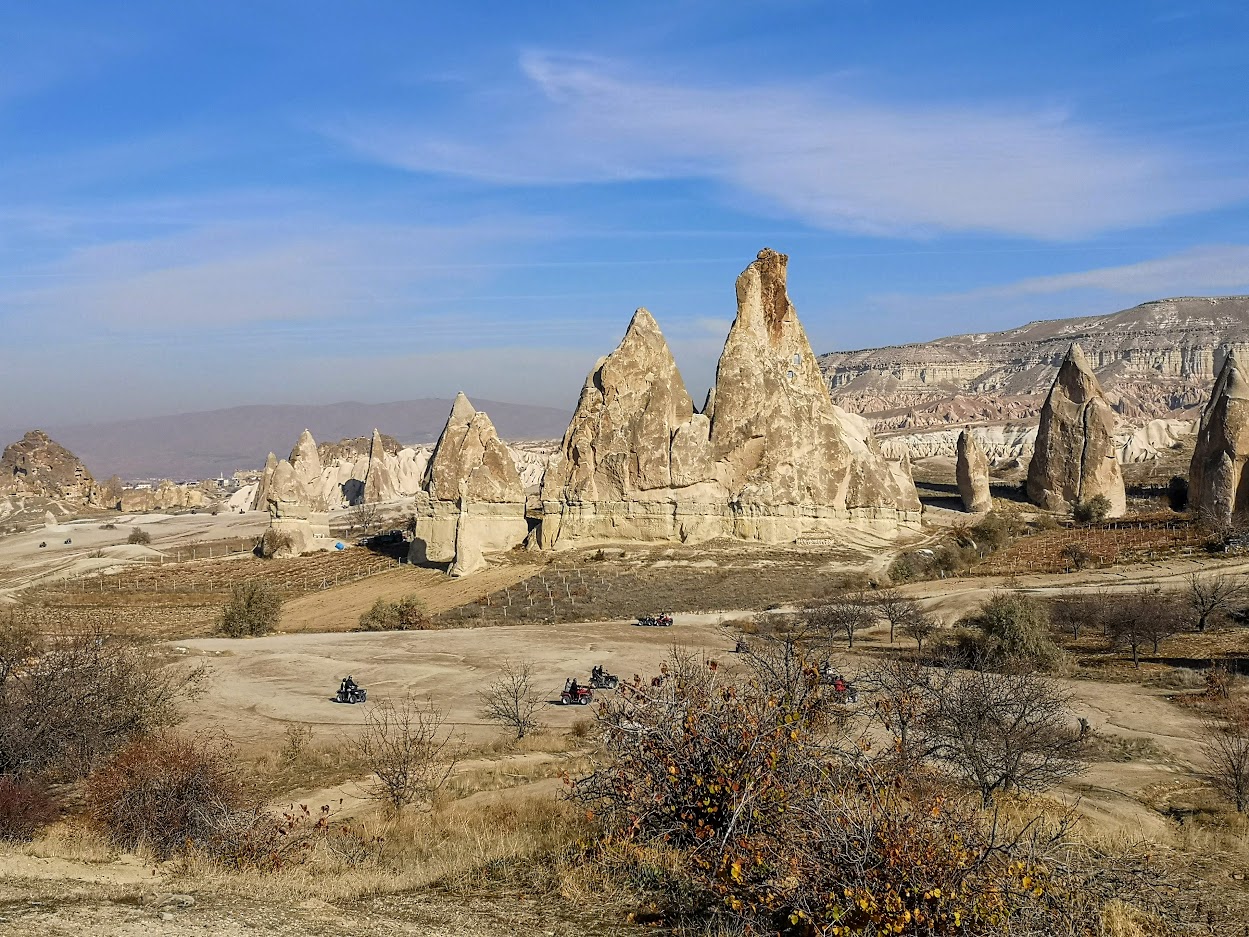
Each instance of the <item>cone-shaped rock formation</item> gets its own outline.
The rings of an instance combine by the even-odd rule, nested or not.
[[[415,503],[416,531],[410,556],[415,563],[451,563],[454,575],[464,575],[483,566],[482,552],[507,550],[521,543],[528,534],[524,490],[514,462],[486,413],[475,410],[462,392],[456,398],[425,471],[422,491],[417,494]]]
[[[1072,505],[1102,495],[1110,501],[1109,516],[1121,516],[1126,510],[1125,490],[1114,446],[1115,416],[1089,363],[1078,345],[1072,344],[1063,361],[1041,412],[1034,453],[1028,470],[1027,493],[1030,501],[1048,510],[1065,511]]]
[[[363,488],[363,502],[367,504],[390,501],[399,497],[399,491],[387,461],[387,455],[384,442],[379,431],[375,427],[368,455],[368,463]]]
[[[958,490],[966,512],[979,513],[991,510],[992,504],[989,482],[989,469],[987,457],[969,429],[964,429],[959,435],[956,446],[956,477]]]
[[[703,540],[726,535],[777,543],[827,531],[850,520],[880,520],[891,526],[916,523],[920,506],[907,470],[884,459],[865,423],[835,408],[786,289],[786,256],[765,249],[737,280],[737,312],[703,413],[696,413],[665,340],[650,313],[638,309],[620,345],[591,371],[563,443],[561,456],[549,467],[543,489],[542,547],[553,548],[580,540]]]
[[[1215,523],[1223,523],[1249,510],[1249,476],[1243,471],[1249,455],[1249,386],[1234,354],[1229,352],[1217,376],[1210,398],[1203,411],[1190,468],[1189,483],[1189,506],[1201,517]]]

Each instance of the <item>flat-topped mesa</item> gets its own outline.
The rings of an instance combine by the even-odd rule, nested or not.
[[[1219,371],[1201,419],[1189,473],[1189,505],[1198,517],[1215,524],[1223,524],[1249,511],[1249,477],[1244,470],[1249,454],[1249,385],[1234,353],[1229,350]]]
[[[810,533],[826,532],[850,518],[911,523],[918,522],[918,499],[904,472],[891,470],[866,426],[852,425],[832,402],[822,374],[786,289],[787,256],[765,248],[736,280],[737,314],[718,365],[710,432],[716,477],[729,493],[732,535],[778,543]]]
[[[463,575],[483,567],[482,553],[508,550],[522,543],[528,534],[524,488],[510,452],[500,439],[487,413],[475,410],[462,392],[457,396],[424,472],[421,491],[417,494],[414,506],[416,527],[411,556],[414,563],[450,563],[454,575]]]
[[[1126,510],[1125,490],[1114,443],[1115,415],[1083,351],[1073,343],[1064,358],[1041,412],[1034,454],[1029,465],[1026,489],[1030,501],[1047,510],[1064,511],[1080,501],[1086,502],[1100,495],[1110,502],[1109,517],[1121,516]]]
[[[719,510],[709,511],[706,505],[726,501],[726,492],[711,480],[707,417],[696,412],[666,341],[652,315],[642,307],[635,312],[624,336],[614,352],[599,360],[587,378],[558,455],[547,470],[542,487],[543,515],[540,542],[545,549],[574,540],[612,539],[633,540],[701,540],[720,535]]]
[[[969,429],[964,429],[959,435],[956,446],[956,480],[959,493],[965,510],[971,513],[987,512],[992,509],[992,498],[990,493],[988,460],[984,452]]]

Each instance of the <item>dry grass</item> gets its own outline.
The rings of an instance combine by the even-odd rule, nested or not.
[[[230,869],[202,856],[182,860],[176,876],[199,891],[296,901],[311,898],[333,902],[432,888],[463,892],[487,886],[520,885],[552,895],[569,893],[585,894],[577,882],[576,865],[568,860],[571,847],[590,833],[577,810],[549,794],[517,794],[505,801],[483,802],[476,798],[439,805],[429,812],[408,812],[393,820],[378,812],[362,820],[333,827],[304,863],[261,876]]]

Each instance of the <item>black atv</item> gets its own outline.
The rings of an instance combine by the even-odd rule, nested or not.
[[[607,673],[604,667],[600,665],[592,668],[590,682],[590,686],[595,689],[615,689],[619,683],[619,677],[614,674]]]
[[[359,686],[349,677],[341,683],[335,698],[335,702],[349,704],[363,703],[367,701],[367,690]]]

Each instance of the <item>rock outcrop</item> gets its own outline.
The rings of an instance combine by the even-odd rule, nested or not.
[[[788,542],[805,535],[828,533],[850,521],[880,524],[885,529],[917,523],[920,505],[907,466],[886,461],[866,424],[834,406],[786,289],[786,255],[765,249],[737,280],[737,314],[719,363],[716,382],[701,413],[696,412],[660,330],[648,311],[639,308],[618,348],[599,362],[588,377],[558,457],[549,467],[542,491],[543,513],[540,543],[545,549],[595,540],[701,541],[724,535],[766,542]]]
[[[960,434],[957,441],[956,464],[956,478],[958,490],[965,510],[972,513],[979,513],[991,510],[992,502],[989,483],[988,460],[969,429],[964,429]]]
[[[51,439],[42,430],[32,430],[24,435],[22,439],[7,446],[0,457],[0,497],[48,499],[71,507],[96,506],[99,502],[99,492],[95,480],[82,462],[69,451]]]
[[[1249,477],[1244,470],[1249,454],[1249,385],[1234,353],[1229,352],[1223,363],[1200,421],[1189,477],[1189,505],[1198,515],[1214,523],[1224,523],[1235,517],[1242,517],[1249,508]]]
[[[309,501],[306,487],[289,460],[280,460],[267,484],[267,506],[270,517],[270,528],[264,542],[264,548],[267,555],[279,557],[294,556],[331,548],[334,542],[330,534],[327,512],[314,510]]]
[[[518,471],[507,447],[500,441],[487,413],[475,410],[463,393],[456,396],[446,424],[429,459],[414,505],[416,524],[411,556],[414,563],[450,563],[452,575],[468,574],[485,564],[481,554],[511,549],[524,541],[529,531],[525,513],[525,494]]]
[[[637,309],[617,349],[599,361],[586,380],[558,456],[549,464],[542,488],[543,514],[540,542],[544,549],[577,540],[614,539],[649,541],[699,541],[722,535],[721,505],[727,501],[727,490],[714,479],[709,441],[710,419],[696,412],[669,348],[654,318],[646,309]]]
[[[368,461],[364,476],[363,503],[380,503],[394,500],[400,496],[400,491],[389,465],[384,442],[379,431],[374,428],[368,455]]]
[[[1030,501],[1048,510],[1065,511],[1076,503],[1102,495],[1110,501],[1109,516],[1121,516],[1126,510],[1125,489],[1115,449],[1115,416],[1097,378],[1079,345],[1073,343],[1064,358],[1041,413],[1034,453],[1028,467],[1027,492]]]

